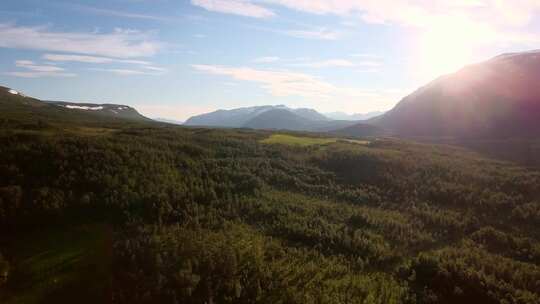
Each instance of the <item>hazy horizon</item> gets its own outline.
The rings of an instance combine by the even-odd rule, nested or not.
[[[526,0],[507,3],[491,0],[439,1],[435,4],[423,1],[340,1],[238,0],[144,1],[115,0],[111,1],[95,1],[91,6],[82,1],[5,1],[0,11],[0,84],[44,100],[125,104],[136,107],[143,115],[184,121],[191,116],[216,110],[252,106],[284,104],[296,108],[312,108],[322,113],[339,111],[351,114],[389,110],[404,96],[438,76],[452,72],[467,64],[485,60],[502,53],[537,49],[540,44],[540,3]]]

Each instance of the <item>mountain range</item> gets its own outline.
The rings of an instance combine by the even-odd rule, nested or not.
[[[392,109],[385,113],[376,112],[350,115],[338,112],[323,114],[308,108],[290,108],[284,105],[274,105],[247,107],[229,110],[220,110],[191,117],[183,125],[190,126],[261,129],[327,132],[347,136],[373,136],[388,135],[413,138],[424,138],[433,139],[450,138],[460,140],[481,139],[538,138],[540,133],[540,50],[520,53],[504,54],[483,62],[467,66],[454,73],[442,76],[417,90],[404,98]],[[7,87],[0,87],[1,101],[14,100],[23,104],[40,107],[53,107],[57,112],[70,113],[82,113],[109,118],[117,118],[131,120],[149,120],[130,106],[113,104],[93,104],[58,101],[50,101],[42,102]]]
[[[212,112],[191,117],[184,124],[190,126],[222,127],[235,128],[268,129],[282,129],[298,131],[313,131],[322,132],[341,128],[353,125],[358,121],[346,120],[334,120],[312,109],[304,108],[290,108],[284,105],[268,105],[264,106],[248,107],[229,110],[219,110]]]
[[[417,90],[404,98],[392,109],[386,113],[378,112],[350,115],[339,112],[322,114],[310,109],[292,109],[282,105],[243,108],[231,110],[221,110],[192,117],[187,121],[185,125],[263,129],[283,129],[321,132],[326,131],[349,136],[386,135],[414,138],[490,139],[539,137],[540,130],[540,50],[527,52],[504,54],[483,62],[467,66],[454,73],[442,76]]]

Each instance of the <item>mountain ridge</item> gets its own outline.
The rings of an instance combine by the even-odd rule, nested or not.
[[[59,119],[87,119],[92,120],[92,118],[105,119],[116,119],[130,121],[143,121],[150,122],[152,120],[142,115],[134,108],[126,105],[105,103],[106,104],[59,101],[54,101],[42,100],[28,96],[14,89],[4,86],[0,86],[0,106],[12,109],[17,109],[18,113],[27,113],[32,112],[36,115],[52,115]]]
[[[441,76],[421,87],[404,98],[391,110],[380,116],[369,119],[366,123],[382,128],[397,136],[431,138],[460,138],[464,139],[487,138],[540,137],[540,131],[540,55],[540,51],[530,51],[526,52],[503,54],[482,62],[468,65],[454,73]]]
[[[284,105],[266,105],[264,106],[259,106],[238,108],[229,110],[219,110],[191,117],[186,121],[184,125],[189,126],[215,127],[238,128],[267,129],[284,129],[296,131],[303,131],[324,132],[345,127],[354,124],[356,121],[337,120],[333,120],[313,109],[307,108],[290,108]]]

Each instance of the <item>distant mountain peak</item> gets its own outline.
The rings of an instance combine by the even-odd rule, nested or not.
[[[287,111],[309,120],[328,120],[325,116],[312,109],[304,108],[294,109],[282,104],[277,105],[268,105],[249,107],[245,107],[228,110],[220,110],[191,117],[185,122],[185,125],[196,126],[223,127],[241,128],[242,127],[256,117],[268,111],[277,110]]]
[[[260,106],[240,108],[229,110],[220,110],[191,117],[186,121],[185,125],[193,126],[214,127],[242,128],[265,129],[282,129],[304,131],[312,131],[323,132],[338,129],[354,124],[354,121],[344,120],[333,120],[320,113],[313,109],[307,108],[291,108],[285,105],[268,105],[264,106]]]

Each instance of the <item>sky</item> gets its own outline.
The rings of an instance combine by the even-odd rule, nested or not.
[[[403,97],[437,77],[457,70],[465,65],[483,61],[502,53],[540,49],[540,0],[215,0],[97,0],[93,1],[61,0],[2,0],[0,7],[0,84],[44,100],[124,104],[133,106],[146,116],[183,120],[191,116],[219,109],[274,104],[312,108],[322,112],[362,113],[389,110]]]

